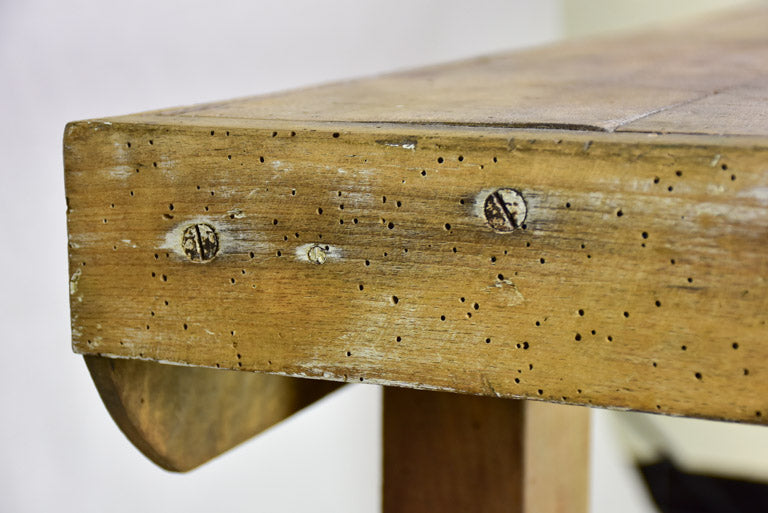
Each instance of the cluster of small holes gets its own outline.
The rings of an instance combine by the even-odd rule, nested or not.
[[[580,308],[576,310],[577,317],[583,318],[586,316],[586,312],[584,308]],[[574,340],[578,342],[583,339],[582,333],[577,331],[574,336]],[[588,330],[589,334],[595,337],[598,333],[597,329],[592,328]],[[613,335],[606,335],[605,340],[609,342],[613,341]],[[536,326],[540,326],[540,322],[536,320]]]
[[[686,175],[683,170],[678,169],[669,174],[652,178],[654,185],[659,185],[665,188],[668,192],[684,190],[684,183],[679,187],[675,180],[682,180]],[[581,326],[576,332],[571,332],[576,341],[591,340],[588,335],[589,334],[596,336],[598,331],[588,326]],[[589,241],[582,242],[576,241],[576,245],[583,250],[587,250],[588,243],[593,251],[582,253],[582,258],[592,259],[592,252],[595,252],[599,258],[599,246]],[[634,236],[639,233],[639,241],[635,240],[640,243],[641,247],[646,247],[646,244],[656,241],[648,231],[638,230]],[[164,219],[173,219],[173,214],[177,209],[186,210],[184,205],[175,206],[172,202],[168,206],[168,211],[163,214]],[[669,309],[668,303],[662,298],[658,298],[651,297],[648,303],[651,308],[662,308],[662,304],[666,305]],[[381,200],[382,204],[393,205],[397,208],[401,208],[404,203],[400,200],[394,200],[382,195]],[[560,203],[567,209],[573,209],[573,211],[580,211],[581,209],[578,202],[571,199]],[[628,209],[622,208],[617,208],[613,212],[617,218],[631,217],[633,212]],[[366,218],[362,214],[360,218],[356,217],[346,219],[348,225],[366,225]],[[499,256],[501,253],[495,255],[487,255],[488,261],[492,265],[500,265],[507,262]],[[380,221],[382,226],[389,230],[393,230],[397,223],[396,219],[386,219],[382,218]],[[466,245],[463,242],[452,246],[450,244],[447,249],[454,254],[460,254],[459,247],[464,251]],[[328,215],[332,212],[328,206],[323,207],[317,206],[315,211],[318,216]],[[456,317],[450,313],[439,314],[439,318],[441,322],[452,322]],[[473,313],[476,313],[479,308],[479,304],[475,302],[472,307],[468,308],[466,314],[466,319],[471,319]],[[442,228],[449,233],[453,233],[455,221],[441,223]],[[541,265],[547,263],[552,259],[551,255],[540,255],[535,257]],[[498,272],[492,273],[501,284],[496,286],[504,286],[506,269],[504,273]],[[691,369],[696,380],[700,381],[704,381],[703,372],[693,369]],[[451,161],[450,157],[446,158],[441,156],[437,158],[437,164],[445,164],[447,167]],[[282,235],[284,242],[288,242],[289,238],[299,239],[300,235],[298,232],[292,234]],[[438,168],[426,166],[428,167],[419,171],[422,177],[428,176],[428,171],[431,169],[437,172]],[[153,272],[152,275],[153,278],[160,276],[162,281],[167,282],[169,277],[164,274],[160,274]],[[516,343],[516,347],[523,349],[527,349],[531,345],[527,342]],[[492,340],[497,340],[490,336],[479,339],[490,345]],[[669,264],[674,266],[679,264],[679,260],[675,258],[669,258]],[[630,312],[619,310],[624,319],[630,319]],[[398,304],[399,299],[395,296],[390,296],[390,302],[394,305]],[[462,155],[455,157],[455,161],[462,163],[467,159]],[[605,340],[611,342],[614,338],[610,335],[606,335],[603,331],[600,336],[605,336]],[[276,249],[273,254],[280,258],[283,254],[282,249]],[[360,283],[356,285],[360,292],[366,290],[364,283]],[[694,280],[692,276],[683,278],[688,284],[692,284]],[[409,252],[409,248],[397,248],[406,256]],[[523,241],[525,247],[530,248],[532,243],[529,239]],[[732,342],[732,350],[738,350],[740,345],[736,342]],[[279,223],[276,217],[273,221],[273,225],[282,227],[284,223]],[[294,196],[298,195],[296,189],[290,189],[289,195]],[[683,270],[685,263],[685,257],[678,255],[683,262],[679,267]],[[370,260],[366,259],[362,261],[366,267],[372,265]],[[459,198],[458,202],[461,206],[466,204],[465,198]],[[579,317],[585,317],[584,309],[578,309]],[[184,322],[183,327],[184,331],[188,331],[191,325]],[[537,327],[541,327],[543,321],[537,320],[533,323]],[[229,279],[232,286],[239,282],[233,277]],[[747,368],[739,369],[746,376],[750,374]],[[339,211],[344,211],[345,207],[343,203],[337,205]],[[345,218],[338,218],[339,225],[345,225]],[[655,369],[659,367],[659,362],[653,360],[652,365]],[[247,254],[252,259],[256,258],[256,254],[252,251]],[[728,171],[727,164],[721,164],[722,171]],[[234,158],[232,154],[227,154],[226,159],[230,161]],[[337,133],[332,133],[333,138],[339,138],[341,134]],[[385,257],[389,256],[389,252],[385,251],[380,254]],[[105,224],[111,220],[103,217],[102,222]],[[246,269],[240,269],[241,275],[246,275]],[[401,343],[402,337],[398,334],[396,341]],[[133,198],[136,194],[132,189],[129,194]],[[681,345],[681,350],[686,352],[687,346]],[[543,394],[543,389],[536,389],[539,395]],[[153,146],[154,140],[150,140],[146,143]],[[735,175],[731,174],[729,179],[736,180]],[[110,203],[110,209],[116,208],[114,203]],[[265,157],[259,157],[260,162],[265,162]],[[152,162],[153,167],[158,167],[158,162]],[[493,162],[497,163],[499,158],[493,157]],[[125,145],[129,148],[133,147],[130,142]],[[642,319],[642,312],[640,310],[638,319]],[[277,137],[278,133],[273,131],[272,136]],[[295,136],[296,132],[290,132],[291,137]],[[214,196],[215,191],[209,191],[211,196]],[[466,299],[462,297],[460,302],[465,303]],[[392,249],[392,254],[395,255],[399,254]],[[157,261],[159,256],[155,253],[154,257]],[[322,238],[322,234],[317,234],[317,238]],[[155,312],[151,311],[151,316],[155,317]],[[347,356],[351,356],[351,352],[347,350]],[[507,250],[504,250],[502,254],[507,255]],[[237,357],[239,361],[241,356],[238,352]],[[150,329],[150,325],[146,324],[146,329]],[[577,391],[580,395],[583,391],[579,389]],[[566,400],[566,396],[561,396],[562,400]],[[585,322],[590,322],[591,319],[587,318]],[[113,246],[113,250],[117,250],[117,246]],[[657,409],[661,409],[661,405],[657,405]],[[198,184],[197,190],[202,190]],[[205,206],[205,211],[208,211],[208,206]],[[541,248],[541,243],[535,245]],[[758,410],[755,415],[761,415]],[[139,168],[136,168],[136,172],[139,173]],[[215,132],[211,130],[212,137]],[[478,166],[483,170],[483,165]],[[286,224],[291,224],[289,219]],[[229,131],[225,135],[230,136]],[[283,137],[288,133],[282,133]],[[376,256],[372,258],[376,262]],[[615,311],[610,315],[616,315]],[[515,379],[519,384],[519,378]],[[349,210],[353,211],[356,209],[352,208]],[[515,270],[514,274],[516,277],[517,273]],[[162,161],[159,165],[164,165]],[[306,238],[308,234],[303,234]],[[140,189],[136,192],[142,192]],[[340,190],[338,195],[341,196]],[[362,377],[358,378],[362,381]],[[332,215],[329,217],[336,217]]]

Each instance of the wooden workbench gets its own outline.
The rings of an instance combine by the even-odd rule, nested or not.
[[[519,398],[758,423],[768,419],[768,61],[768,8],[755,7],[705,21],[628,36],[582,41],[267,96],[68,124],[64,141],[68,213],[73,349],[85,355],[112,415],[143,451],[168,468],[193,467],[335,388],[330,382],[374,383],[394,387],[489,396],[493,400],[387,389],[385,432],[387,469],[435,438],[428,426],[457,412],[487,420],[486,444],[470,453],[494,456],[483,464],[530,490],[536,488],[499,460],[535,467],[530,455],[550,452],[585,463],[586,410],[538,406],[495,398]],[[192,424],[220,433],[193,456],[168,444],[167,427],[157,434],[158,419],[178,424],[180,404]],[[449,496],[455,484],[399,502],[414,484],[396,484],[403,472],[385,472],[385,509],[399,512]],[[570,491],[556,506],[519,506],[530,511],[554,510],[586,499]],[[249,422],[211,420],[210,408],[240,412]],[[472,423],[440,441],[472,439]],[[547,494],[519,492],[501,508]],[[435,466],[442,449],[432,448],[419,458]],[[177,395],[195,383],[211,393]],[[586,478],[585,471],[563,488],[576,491]],[[557,446],[567,423],[576,435]],[[147,362],[242,371],[191,369]],[[498,445],[517,448],[499,459]],[[416,446],[409,439],[420,430],[426,433]],[[249,372],[314,379],[310,382]],[[161,394],[150,406],[142,395]],[[518,421],[517,435],[504,428]]]

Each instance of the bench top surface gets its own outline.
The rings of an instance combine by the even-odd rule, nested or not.
[[[379,123],[440,124],[463,126],[578,129],[582,130],[768,136],[768,115],[764,106],[768,97],[768,7],[760,6],[710,17],[681,26],[674,25],[652,31],[618,37],[562,42],[554,45],[369,78],[331,84],[283,93],[163,111],[165,115],[192,117],[223,117],[231,119]]]

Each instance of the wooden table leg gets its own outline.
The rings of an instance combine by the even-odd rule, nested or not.
[[[589,409],[522,400],[503,399],[386,387],[384,393],[384,474],[383,513],[439,511],[443,513],[458,512],[527,512],[544,513],[559,512],[578,513],[587,512],[588,475]]]

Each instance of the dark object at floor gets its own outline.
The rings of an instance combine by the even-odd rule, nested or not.
[[[768,485],[764,484],[712,476],[686,473],[678,468],[669,460],[665,459],[653,464],[641,466],[640,469],[656,504],[662,513],[761,513],[768,512]]]

